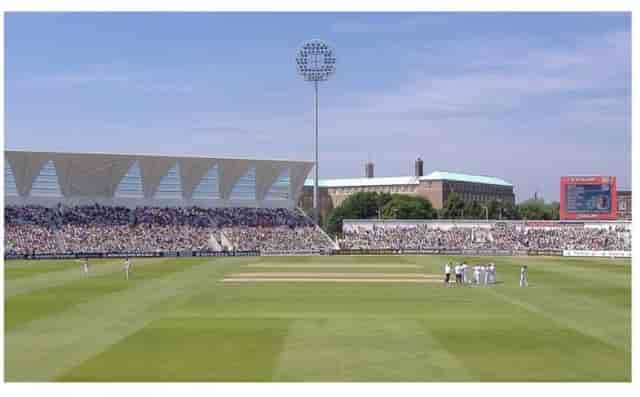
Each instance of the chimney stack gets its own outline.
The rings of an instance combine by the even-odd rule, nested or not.
[[[372,162],[367,162],[365,165],[365,177],[368,178],[373,178],[374,176],[374,163]]]
[[[418,158],[415,162],[415,176],[417,177],[421,177],[424,175],[423,170],[423,165],[424,165],[423,161],[419,156]]]

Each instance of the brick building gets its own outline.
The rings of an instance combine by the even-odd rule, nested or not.
[[[515,196],[512,184],[502,179],[494,177],[472,175],[441,171],[435,171],[423,176],[423,161],[419,158],[415,164],[415,175],[398,177],[375,177],[372,163],[365,164],[365,178],[348,178],[319,180],[320,213],[323,218],[334,208],[338,206],[350,195],[359,192],[393,193],[424,197],[429,200],[436,209],[441,209],[451,193],[455,192],[466,202],[476,201],[482,204],[495,200],[515,204]],[[313,179],[307,179],[299,203],[300,208],[307,210],[313,207]]]

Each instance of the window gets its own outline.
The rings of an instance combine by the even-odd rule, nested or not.
[[[155,194],[154,198],[163,199],[182,199],[182,190],[180,177],[179,170],[179,165],[176,163],[168,172],[166,175],[161,178],[157,191]]]
[[[62,197],[55,166],[52,160],[49,160],[42,168],[39,174],[34,181],[31,191],[31,196],[52,197]]]
[[[15,179],[12,168],[10,166],[9,162],[5,159],[5,195],[14,196],[18,195],[16,182]]]
[[[121,180],[115,192],[114,196],[120,198],[144,198],[144,194],[141,174],[139,164],[136,160],[131,166],[127,173]]]
[[[218,172],[218,167],[215,163],[208,171],[206,175],[201,179],[199,183],[194,190],[192,195],[192,199],[219,199]]]
[[[237,181],[231,192],[230,197],[231,200],[256,200],[256,178],[255,167],[251,167],[246,174]]]
[[[267,193],[264,199],[271,200],[285,200],[289,199],[290,181],[289,174],[289,170],[287,167],[280,175],[275,182],[271,187]]]

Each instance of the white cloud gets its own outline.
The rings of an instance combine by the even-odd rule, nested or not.
[[[348,34],[381,33],[410,33],[415,31],[418,27],[428,25],[440,25],[446,23],[450,17],[446,14],[436,13],[430,13],[426,14],[406,14],[408,15],[398,14],[400,17],[396,22],[372,22],[371,18],[361,19],[357,19],[352,17],[348,18],[344,18],[334,23],[330,26],[330,30],[334,33]]]
[[[152,78],[150,72],[133,71],[131,67],[125,64],[110,63],[106,64],[88,64],[71,71],[60,72],[42,76],[28,76],[20,78],[15,82],[17,87],[25,89],[45,89],[49,88],[60,89],[70,89],[90,86],[95,87],[102,87],[107,86],[131,91],[159,93],[176,93],[187,94],[194,91],[193,84],[169,78],[162,79],[157,75]]]
[[[429,64],[432,54],[424,54],[423,72],[397,89],[353,98],[355,109],[382,117],[395,114],[407,115],[416,112],[445,116],[456,115],[463,117],[468,113],[473,115],[511,111],[526,104],[528,100],[551,97],[558,102],[561,95],[590,94],[595,91],[604,91],[615,88],[628,91],[620,95],[624,97],[630,96],[630,58],[627,43],[630,39],[628,32],[617,32],[599,36],[584,37],[584,44],[572,50],[560,49],[512,50],[513,43],[506,42],[506,48],[497,46],[488,49],[483,47],[481,42],[465,42],[468,54],[462,54],[465,49],[459,46],[437,54],[439,66],[449,63],[454,71],[448,74],[429,75]],[[472,70],[460,70],[457,66],[465,56],[471,56]]]

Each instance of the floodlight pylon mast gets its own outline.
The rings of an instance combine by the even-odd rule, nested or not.
[[[318,123],[319,125],[318,87],[320,81],[325,81],[335,72],[335,58],[332,47],[319,40],[313,40],[305,42],[298,52],[296,59],[298,73],[307,81],[314,81],[315,115],[315,158],[314,165],[315,171],[313,197],[313,217],[316,223],[320,222],[319,174]]]
[[[313,203],[313,214],[314,220],[318,223],[320,219],[320,215],[319,188],[319,159],[318,136],[318,122],[319,124],[318,115],[318,80],[314,81],[315,99],[315,162],[314,166],[315,172],[314,180]]]

